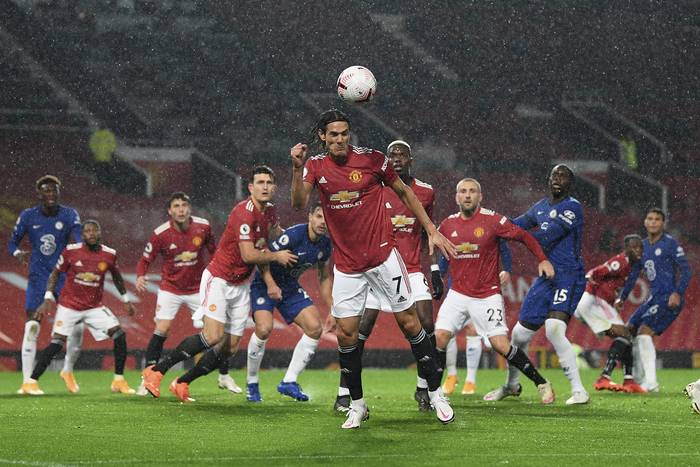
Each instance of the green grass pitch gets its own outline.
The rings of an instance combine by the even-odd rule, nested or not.
[[[700,375],[697,370],[663,370],[658,374],[662,387],[660,394],[634,395],[591,392],[592,402],[585,406],[565,407],[569,388],[560,369],[543,371],[553,382],[558,398],[554,406],[541,406],[534,386],[526,381],[523,396],[496,403],[483,402],[480,396],[503,381],[504,371],[480,370],[477,396],[451,396],[456,415],[455,422],[443,427],[431,413],[419,413],[412,398],[415,376],[411,370],[368,369],[363,373],[365,393],[371,411],[369,420],[359,430],[341,431],[342,416],[332,411],[338,373],[331,371],[306,371],[299,381],[312,400],[303,404],[277,394],[275,387],[283,373],[279,371],[261,372],[262,404],[247,403],[244,395],[234,395],[217,389],[214,374],[195,382],[190,388],[196,403],[182,405],[167,390],[167,384],[177,373],[166,375],[161,398],[114,395],[109,392],[110,372],[84,371],[76,374],[82,393],[68,395],[56,372],[47,372],[39,383],[48,395],[38,397],[14,395],[21,381],[20,373],[0,373],[0,465],[58,466],[67,465],[348,465],[603,465],[698,465],[700,461],[700,416],[693,413],[681,389]],[[599,372],[591,369],[583,372],[584,383],[589,388]],[[138,384],[138,373],[126,375],[133,388]],[[242,371],[231,372],[239,385],[245,381]]]

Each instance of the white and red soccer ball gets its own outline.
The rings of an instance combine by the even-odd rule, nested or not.
[[[367,102],[373,97],[376,92],[377,84],[376,80],[372,72],[367,68],[360,66],[352,66],[345,69],[339,76],[337,80],[337,93],[343,100],[356,103]]]

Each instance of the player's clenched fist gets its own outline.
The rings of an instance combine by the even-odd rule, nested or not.
[[[294,168],[299,168],[303,167],[308,147],[306,144],[301,143],[297,143],[294,147],[292,147],[290,151],[292,162]]]

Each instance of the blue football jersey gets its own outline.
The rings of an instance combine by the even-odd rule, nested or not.
[[[316,242],[312,242],[308,235],[308,223],[291,226],[281,235],[268,246],[271,251],[288,250],[298,256],[297,263],[290,268],[286,268],[274,262],[270,264],[270,271],[277,285],[282,289],[298,289],[298,278],[308,269],[319,263],[328,261],[331,255],[331,242],[328,236],[321,236]],[[253,282],[253,286],[265,286],[259,271],[257,271]]]
[[[581,251],[584,223],[583,209],[579,202],[570,196],[555,204],[551,204],[549,199],[545,198],[537,202],[524,214],[513,220],[515,224],[528,231],[537,226],[538,230],[531,232],[541,245],[545,253],[557,272],[583,271],[584,267]]]
[[[33,274],[50,274],[66,245],[71,242],[71,234],[75,243],[81,242],[81,222],[76,209],[60,205],[56,216],[46,216],[42,211],[41,205],[23,210],[18,218],[8,246],[9,255],[13,255],[16,250],[20,249],[20,245],[24,236],[28,234],[32,249],[29,272]]]
[[[664,234],[654,244],[650,244],[649,238],[643,240],[643,254],[641,260],[633,266],[620,296],[624,301],[631,291],[642,269],[651,286],[650,296],[657,296],[677,292],[682,296],[688,286],[692,272],[683,249],[671,235]]]

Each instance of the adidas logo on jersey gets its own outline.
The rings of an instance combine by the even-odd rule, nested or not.
[[[397,303],[401,303],[406,301],[407,300],[404,296],[400,296],[398,300],[397,299]]]
[[[75,264],[76,267],[82,267],[83,265],[81,261],[79,259]]]
[[[326,184],[327,182],[327,181],[324,176],[320,176],[322,177],[320,178],[318,183],[321,184]]]
[[[457,237],[458,235],[456,231],[453,231],[450,236],[453,237]]]
[[[178,247],[173,243],[171,243],[169,247],[170,250],[175,249]]]

